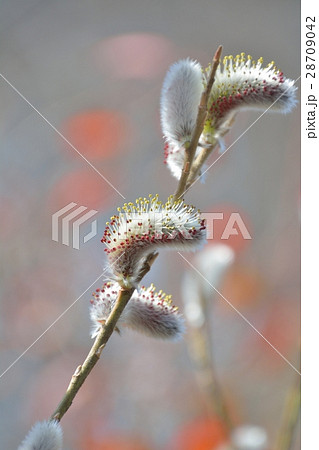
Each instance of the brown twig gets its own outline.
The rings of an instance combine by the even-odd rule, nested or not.
[[[194,366],[199,387],[203,394],[207,411],[209,415],[216,415],[220,418],[227,429],[229,433],[232,428],[232,423],[225,400],[216,375],[211,342],[211,331],[208,319],[211,315],[208,307],[207,300],[201,291],[199,295],[200,306],[202,313],[204,319],[200,326],[190,325],[190,331],[188,337],[188,343],[189,353]]]
[[[78,366],[72,377],[69,385],[64,396],[56,409],[50,419],[60,421],[61,419],[70,407],[76,395],[84,382],[98,361],[103,350],[114,330],[117,322],[121,314],[132,295],[134,291],[134,287],[130,289],[121,289],[113,309],[105,324],[101,328],[88,355],[82,365]]]
[[[187,181],[185,193],[187,191],[197,177],[198,176],[200,176],[200,171],[203,165],[208,158],[212,153],[217,146],[216,140],[213,144],[208,147],[202,149],[201,151],[194,161]]]
[[[222,421],[229,432],[232,427],[231,420],[216,376],[214,364],[213,363],[209,346],[210,337],[204,329],[191,329],[189,337],[190,342],[189,347],[190,353],[196,372],[196,376],[200,388],[203,393],[206,406],[208,412],[210,416],[217,415]]]
[[[131,297],[135,289],[134,287],[126,289],[121,288],[114,306],[105,324],[101,326],[101,328],[85,360],[82,365],[78,366],[73,375],[65,394],[50,419],[60,421],[61,419],[71,406],[74,399],[79,390],[90,373],[98,361],[105,346],[116,327],[116,324],[120,316]],[[139,282],[150,269],[158,254],[156,251],[147,257],[142,267],[137,281]]]
[[[186,185],[188,178],[190,172],[200,137],[202,133],[205,123],[207,116],[207,106],[209,98],[210,93],[213,85],[217,68],[218,67],[222,50],[222,46],[219,46],[215,53],[213,60],[210,74],[207,83],[206,87],[203,92],[201,98],[200,103],[198,107],[198,112],[195,127],[192,134],[190,142],[185,149],[185,157],[184,164],[180,180],[176,191],[174,196],[175,200],[176,200],[182,197],[185,191]]]

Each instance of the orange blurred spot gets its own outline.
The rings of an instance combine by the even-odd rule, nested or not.
[[[166,71],[169,64],[173,62],[175,58],[174,46],[169,40],[162,36],[148,33],[135,33],[117,36],[107,39],[99,43],[95,50],[95,57],[99,66],[108,73],[112,73],[114,76],[126,79],[151,79]]]
[[[89,208],[98,209],[103,206],[111,204],[116,195],[120,201],[122,198],[92,169],[89,168],[70,172],[63,176],[54,187],[52,191],[50,205],[53,210],[57,210],[67,205],[72,202],[74,202],[81,206],[85,206]],[[105,178],[110,177],[110,181],[116,184],[118,180],[113,169],[109,174],[101,169],[100,172],[104,174]]]
[[[109,158],[121,151],[127,142],[130,134],[130,126],[127,118],[123,116],[119,113],[114,111],[100,110],[92,110],[77,114],[69,118],[64,124],[62,133],[81,154],[89,159],[96,159]],[[70,155],[76,158],[80,158],[76,151],[65,142],[66,148]]]
[[[250,307],[259,301],[261,296],[265,289],[265,283],[260,273],[254,268],[240,265],[235,263],[235,265],[229,269],[224,278],[221,289],[223,296],[227,299],[236,307]],[[223,305],[226,310],[232,311],[227,304],[223,301]]]
[[[298,305],[291,300],[278,301],[278,300],[271,309],[264,325],[260,330],[264,337],[275,347],[281,352],[286,355],[293,349],[297,349],[297,344],[300,331],[300,313]],[[283,362],[280,358],[278,360],[278,356],[272,352],[268,354],[274,355],[274,361]],[[265,344],[258,339],[258,346],[262,346]]]
[[[227,441],[227,433],[224,426],[219,419],[215,418],[213,419],[198,419],[188,424],[182,428],[174,439],[172,447],[172,450],[212,450],[216,449]]]
[[[283,299],[276,298],[272,300],[273,304],[268,307],[267,310],[263,309],[262,316],[252,322],[265,339],[261,338],[257,333],[252,333],[241,343],[240,358],[244,361],[249,361],[258,359],[260,366],[258,366],[263,376],[274,375],[274,370],[287,369],[287,363],[271,346],[276,349],[283,355],[299,370],[298,363],[295,358],[298,351],[300,340],[300,305],[296,298]],[[272,345],[270,346],[265,340],[266,339]],[[273,297],[272,292],[269,296]]]

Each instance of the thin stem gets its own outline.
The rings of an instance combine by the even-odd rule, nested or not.
[[[68,387],[61,401],[51,417],[51,420],[56,420],[60,421],[72,404],[73,400],[86,379],[99,360],[102,352],[111,335],[116,328],[116,324],[119,319],[121,314],[131,297],[135,289],[135,287],[124,289],[123,287],[119,292],[118,297],[110,314],[105,324],[101,326],[101,328],[85,360],[82,365],[78,366],[72,377]],[[140,282],[145,275],[150,269],[158,255],[158,253],[154,252],[147,257],[140,271],[137,282]]]
[[[56,409],[52,415],[50,420],[56,420],[60,421],[61,419],[71,406],[74,398],[84,382],[98,361],[104,348],[115,328],[117,322],[121,314],[132,295],[135,289],[134,287],[130,289],[121,289],[119,292],[118,297],[109,317],[106,322],[101,328],[88,355],[82,365],[78,366],[72,377],[69,385],[64,396]]]
[[[283,413],[282,420],[277,439],[275,450],[290,450],[292,446],[294,435],[295,430],[299,420],[300,415],[301,395],[301,387],[300,376],[298,375],[295,380],[287,396]],[[299,359],[300,357],[300,348],[299,350]]]
[[[215,368],[212,359],[208,343],[209,341],[209,336],[201,329],[192,329],[189,336],[190,342],[189,349],[192,360],[195,367],[198,383],[200,388],[203,393],[208,413],[211,415],[216,415],[220,418],[230,432],[232,425],[231,421],[215,372]]]
[[[186,186],[186,190],[191,186],[199,174],[201,168],[205,162],[211,154],[216,147],[218,145],[217,144],[216,140],[213,144],[208,147],[202,149],[201,151],[194,161],[188,178]]]
[[[199,140],[204,128],[205,123],[207,116],[207,106],[209,98],[210,93],[213,85],[217,68],[218,67],[222,50],[222,46],[219,46],[215,53],[213,60],[212,65],[211,71],[208,79],[206,87],[203,92],[201,98],[200,103],[198,107],[198,112],[195,127],[192,134],[190,142],[185,149],[185,157],[184,164],[180,180],[176,191],[174,196],[175,200],[181,198],[185,192],[187,180],[190,172],[195,155]]]
[[[213,358],[213,354],[211,342],[211,331],[207,317],[210,317],[210,313],[205,296],[200,292],[200,306],[204,319],[203,323],[199,326],[191,326],[190,332],[188,336],[188,346],[190,355],[193,362],[196,373],[196,377],[200,388],[203,394],[208,414],[213,415],[217,415],[222,421],[230,433],[232,427],[232,423],[224,397],[217,378]]]

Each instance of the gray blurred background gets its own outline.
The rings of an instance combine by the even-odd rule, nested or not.
[[[39,111],[52,124],[129,200],[156,192],[164,201],[175,189],[176,183],[163,163],[163,146],[159,117],[159,97],[164,74],[172,62],[188,56],[199,60],[204,67],[208,64],[218,44],[224,45],[223,55],[245,52],[256,58],[263,56],[265,63],[274,60],[287,77],[295,79],[299,76],[299,2],[292,0],[249,1],[245,0],[204,1],[82,0],[74,1],[2,0],[0,13],[1,72]],[[4,80],[0,79],[0,125],[1,143],[0,164],[1,313],[0,317],[1,373],[63,313],[101,274],[104,264],[103,246],[100,242],[105,222],[124,201]],[[289,361],[298,365],[299,317],[299,170],[299,105],[290,115],[266,114],[208,171],[205,184],[197,183],[185,198],[203,211],[239,211],[253,236],[251,242],[234,237],[229,242],[236,252],[235,263],[225,276],[220,290]],[[178,343],[160,342],[126,331],[121,336],[113,335],[100,363],[91,375],[62,422],[66,449],[87,449],[148,450],[185,448],[180,442],[185,431],[196,434],[196,424],[205,419],[205,411],[184,340]],[[31,425],[51,414],[65,391],[75,367],[83,360],[91,344],[88,309],[91,292],[102,284],[101,278],[74,305],[0,380],[0,449],[15,449]],[[216,368],[236,424],[254,424],[263,427],[269,436],[270,449],[277,432],[286,393],[295,377],[293,369],[220,298],[212,292],[213,347]],[[98,235],[76,250],[51,240],[51,215],[72,201],[97,210]],[[145,281],[173,295],[174,301],[183,311],[180,284],[187,265],[176,253],[162,253]],[[259,112],[240,113],[225,142],[229,145],[258,117]],[[199,450],[219,447],[211,442],[208,447],[197,445]],[[294,449],[300,448],[298,430]],[[91,229],[88,224],[82,227],[83,235]]]

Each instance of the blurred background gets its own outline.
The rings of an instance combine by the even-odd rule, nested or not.
[[[299,4],[298,0],[240,1],[172,0],[168,1],[122,0],[115,2],[96,0],[45,1],[41,0],[2,0],[0,17],[1,72],[77,150],[99,170],[128,201],[154,192],[164,200],[176,189],[176,182],[165,167],[159,116],[159,98],[164,75],[171,63],[188,56],[207,66],[218,44],[224,45],[223,55],[247,52],[256,59],[262,55],[266,64],[273,60],[286,76],[294,79],[299,76]],[[105,264],[101,239],[105,222],[125,200],[1,78],[0,133],[1,137],[0,216],[1,261],[0,368],[1,374],[78,298],[77,302],[0,379],[0,448],[15,449],[32,424],[49,416],[60,400],[77,365],[82,362],[91,346],[89,312],[90,293],[104,283],[101,279],[95,283]],[[218,282],[220,291],[292,364],[297,365],[300,324],[299,287],[299,193],[300,173],[299,106],[289,115],[266,114],[207,172],[205,184],[197,183],[185,198],[205,212],[239,212],[253,239],[248,241],[237,235],[227,241],[235,257]],[[65,450],[96,450],[210,450],[225,444],[225,433],[219,421],[207,412],[205,401],[198,386],[187,347],[187,337],[178,343],[160,342],[125,330],[121,336],[113,335],[97,367],[88,379],[62,422]],[[277,433],[286,395],[297,373],[220,297],[211,289],[210,302],[211,341],[216,371],[235,425],[257,425],[267,433],[270,450]],[[71,202],[97,210],[98,235],[77,250],[51,240],[51,215]],[[171,294],[183,313],[182,283],[187,270],[195,277],[187,263],[175,252],[161,254],[145,281]],[[240,113],[225,142],[228,146],[259,116],[258,112]],[[90,231],[89,222],[81,227],[81,237]],[[298,429],[293,449],[300,448]],[[194,254],[184,254],[194,264]]]

